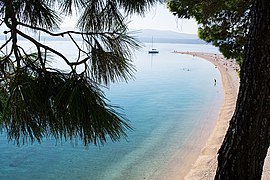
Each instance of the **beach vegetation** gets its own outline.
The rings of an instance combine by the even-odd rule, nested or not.
[[[195,17],[198,23],[202,25],[200,31],[202,37],[218,46],[220,45],[215,43],[228,38],[225,42],[224,47],[219,49],[228,57],[224,50],[229,52],[235,59],[239,55],[244,58],[241,64],[240,81],[240,87],[236,104],[236,108],[231,120],[226,134],[221,147],[218,152],[218,165],[215,177],[216,180],[258,180],[262,178],[263,167],[270,143],[270,68],[269,70],[270,62],[270,0],[254,0],[250,1],[238,0],[213,1],[203,0],[195,0],[191,1],[181,0],[177,1],[170,1],[169,6],[174,13],[183,18]],[[226,28],[228,23],[230,28]]]
[[[107,0],[22,0],[0,0],[0,25],[4,30],[3,35],[5,39],[0,47],[0,84],[0,105],[1,129],[7,134],[8,139],[20,145],[26,142],[41,142],[43,138],[54,138],[58,140],[81,140],[85,146],[91,144],[102,145],[109,139],[115,141],[126,136],[126,132],[132,129],[130,125],[117,106],[112,106],[101,89],[108,87],[110,83],[132,79],[135,70],[131,63],[134,50],[141,46],[128,32],[125,16],[136,13],[141,15],[153,5],[160,1],[154,0],[141,0],[137,1],[117,0],[113,1]],[[45,42],[40,41],[40,34],[45,37],[68,40],[74,47],[73,52],[75,58],[68,57],[65,53],[49,45]],[[65,30],[60,28],[64,18],[68,18],[74,15],[79,16],[75,29]],[[54,62],[60,62],[68,68],[63,69],[54,66]],[[22,42],[26,42],[32,47],[30,50],[24,47]]]

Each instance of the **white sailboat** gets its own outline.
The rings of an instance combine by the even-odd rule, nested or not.
[[[147,52],[150,54],[156,54],[160,52],[156,49],[154,48],[153,47],[153,36],[152,38],[152,49]]]

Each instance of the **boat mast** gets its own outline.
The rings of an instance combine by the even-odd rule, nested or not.
[[[152,37],[152,50],[153,48],[153,35]]]

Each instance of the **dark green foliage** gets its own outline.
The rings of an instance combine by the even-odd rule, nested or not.
[[[122,80],[126,81],[133,78],[134,69],[131,63],[133,50],[140,47],[136,40],[129,35],[124,16],[134,13],[141,14],[158,1],[150,0],[133,1],[85,0],[26,0],[2,0],[0,4],[0,15],[3,19],[2,23],[9,29],[4,32],[7,39],[1,46],[0,71],[0,122],[7,133],[9,139],[20,145],[28,141],[32,142],[36,140],[41,142],[42,138],[53,137],[58,140],[68,140],[81,139],[85,145],[92,143],[96,145],[105,143],[108,138],[114,141],[125,135],[127,130],[131,130],[130,126],[122,115],[117,112],[118,108],[109,104],[101,89],[102,86],[106,86],[110,83]],[[77,55],[77,59],[69,59],[64,53],[54,49],[25,33],[31,31],[53,37],[68,37],[71,43],[75,45],[74,51]],[[80,15],[76,30],[58,32],[63,15],[71,15],[74,14]],[[26,51],[24,47],[19,46],[19,40],[23,38],[32,44],[34,53]],[[52,60],[62,61],[68,65],[69,70],[58,69],[53,66]],[[82,44],[74,40],[80,36]]]
[[[180,18],[195,18],[200,26],[199,31],[199,37],[207,42],[212,44],[218,47],[225,57],[230,58],[236,58],[240,65],[242,63],[244,46],[247,36],[250,23],[250,1],[236,0],[227,0],[223,1],[217,0],[183,0],[175,1],[173,0],[168,2],[168,5],[171,11]]]

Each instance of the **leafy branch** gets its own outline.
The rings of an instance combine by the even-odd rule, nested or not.
[[[40,143],[43,137],[53,137],[58,140],[72,140],[79,137],[86,145],[92,143],[96,145],[105,143],[109,137],[113,142],[126,135],[126,131],[132,129],[123,115],[117,112],[118,107],[109,105],[107,100],[101,89],[104,85],[108,87],[109,83],[122,80],[126,81],[132,78],[135,70],[131,63],[133,51],[141,46],[135,39],[128,35],[128,31],[124,17],[118,8],[122,8],[124,13],[131,14],[135,12],[142,13],[150,6],[159,1],[149,0],[127,2],[122,0],[114,1],[107,0],[99,1],[68,0],[62,1],[56,0],[44,1],[38,0],[34,3],[30,1],[19,0],[15,1],[0,0],[0,16],[4,19],[0,23],[9,29],[3,33],[9,38],[0,46],[0,50],[3,55],[0,59],[0,116],[2,124],[8,135],[9,139],[21,144],[28,141],[32,142],[36,140]],[[27,30],[37,34],[42,32],[51,37],[68,37],[66,40],[72,43],[77,54],[77,58],[73,60],[62,52],[51,47],[27,34]],[[58,28],[61,21],[60,14],[72,14],[74,4],[76,13],[81,14],[77,26],[78,31],[68,31],[58,32]],[[55,68],[50,62],[49,58],[64,62],[70,67],[69,71]],[[18,43],[22,38],[35,47],[34,52],[28,52]],[[83,71],[77,71],[78,65],[84,65]],[[5,47],[10,49],[9,53],[2,51]],[[54,7],[60,7],[60,11],[56,11]],[[81,47],[77,41],[82,41]]]

